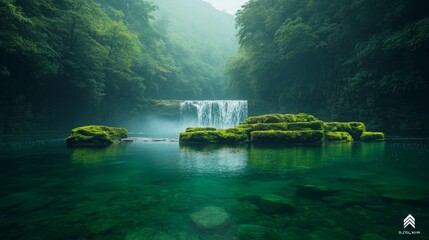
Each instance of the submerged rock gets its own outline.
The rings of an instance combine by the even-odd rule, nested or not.
[[[338,194],[340,192],[337,190],[335,190],[320,186],[308,185],[298,185],[297,188],[297,196],[301,197],[312,198],[321,198]]]
[[[100,219],[86,224],[86,228],[89,229],[87,230],[93,234],[100,234],[108,231],[112,229],[117,226],[118,222],[116,220],[110,219]]]
[[[103,126],[89,125],[91,126],[85,126],[79,127],[72,129],[71,134],[65,140],[68,147],[96,147],[107,146],[111,144],[116,141],[118,141],[122,138],[126,138],[128,134],[127,129],[123,128],[118,128]]]
[[[175,238],[163,232],[160,232],[150,228],[142,228],[140,229],[135,229],[128,232],[126,236],[125,240],[144,240],[148,239],[153,240],[175,240]]]
[[[209,230],[224,227],[229,224],[229,216],[227,212],[223,209],[218,207],[213,206],[209,206],[201,209],[196,212],[191,214],[190,217],[193,223],[200,229]]]
[[[242,197],[238,199],[240,201],[247,202],[252,204],[258,207],[260,212],[270,214],[283,213],[288,212],[290,213],[295,211],[295,207],[292,201],[291,200],[279,195],[273,194],[264,194],[262,195],[251,195]]]
[[[369,233],[365,234],[363,234],[360,239],[363,240],[387,240],[387,239],[377,234]]]
[[[259,206],[261,212],[270,214],[271,213],[277,213],[292,212],[295,210],[295,206],[293,205],[292,201],[284,197],[278,195],[272,194],[267,194],[259,196],[258,206]]]
[[[244,240],[257,240],[268,239],[268,234],[267,234],[269,230],[265,227],[259,225],[247,224],[241,224],[240,226],[239,224],[238,231],[239,239]]]
[[[399,192],[386,193],[381,195],[381,197],[384,201],[391,202],[396,202],[409,205],[416,206],[420,206],[422,207],[429,206],[429,198],[424,196],[405,192],[397,191]]]

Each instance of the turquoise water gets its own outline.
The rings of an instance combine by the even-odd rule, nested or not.
[[[67,149],[60,138],[41,136],[37,138],[25,138],[8,137],[0,143],[0,239],[192,239],[403,239],[428,239],[429,233],[429,145],[427,141],[396,140],[374,143],[346,143],[304,146],[285,146],[281,147],[249,146],[222,147],[194,145],[181,145],[177,143],[148,143],[138,142],[116,145],[102,149]],[[228,216],[219,225],[209,229],[199,226],[190,216],[206,207],[221,209]],[[287,202],[287,209],[265,204],[262,200],[266,196]],[[412,214],[416,221],[415,229],[409,226],[404,230],[403,221],[408,214]],[[419,235],[402,235],[399,231],[420,231]],[[222,217],[211,212],[209,221],[216,221]]]

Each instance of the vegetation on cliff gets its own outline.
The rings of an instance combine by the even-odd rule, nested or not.
[[[276,111],[297,111],[312,112],[326,119],[340,119],[344,121],[359,119],[366,122],[370,127],[394,132],[407,130],[422,134],[429,132],[429,116],[427,112],[429,100],[428,90],[429,62],[429,4],[424,0],[395,0],[325,1],[303,0],[253,0],[246,3],[236,16],[240,52],[228,62],[227,71],[231,78],[229,88],[240,98],[263,100]]]

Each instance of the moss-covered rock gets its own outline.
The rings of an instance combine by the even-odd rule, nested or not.
[[[247,124],[266,123],[271,123],[292,122],[307,122],[320,121],[312,115],[304,113],[299,113],[297,114],[269,114],[257,116],[253,116],[246,119],[242,124]]]
[[[324,130],[324,126],[323,122],[319,121],[313,121],[311,122],[304,122],[288,123],[287,126],[287,130]]]
[[[251,141],[255,143],[301,143],[318,142],[322,142],[324,138],[323,131],[314,130],[294,131],[268,130],[270,131],[257,131],[251,132]]]
[[[350,127],[350,134],[353,138],[354,139],[358,140],[362,134],[362,133],[366,131],[366,128],[364,123],[360,122],[351,122],[349,123]]]
[[[351,127],[349,123],[347,122],[325,122],[325,131],[330,132],[346,132],[350,133],[351,131]]]
[[[124,128],[118,128],[103,126],[89,125],[91,126],[85,126],[79,127],[72,129],[71,133],[72,134],[65,139],[67,146],[72,147],[94,147],[107,146],[111,144],[116,141],[120,140],[122,138],[126,138],[129,132]]]
[[[380,132],[363,132],[360,138],[361,141],[383,141],[384,139],[384,133]]]
[[[353,139],[351,135],[347,132],[325,132],[325,140],[330,141],[353,141]]]
[[[243,124],[238,126],[241,128],[246,129],[251,131],[255,131],[274,130],[287,130],[288,128],[288,124],[286,123],[259,123],[255,124]]]
[[[354,138],[352,139],[358,140],[362,134],[366,129],[364,123],[360,122],[327,122],[323,124],[325,125],[325,131],[330,132],[347,132]]]
[[[265,114],[267,115],[253,116],[248,118],[242,123],[244,124],[248,124],[265,123],[278,123],[283,122],[283,118],[284,119],[282,114]]]
[[[194,131],[188,132],[184,132],[180,134],[180,142],[189,142],[212,143],[237,143],[244,142],[248,140],[248,135],[244,129],[236,128],[230,128],[232,129],[218,130]]]
[[[215,131],[218,129],[211,127],[194,127],[190,128],[187,128],[186,131],[187,132],[205,131]]]
[[[351,141],[359,139],[363,141],[376,141],[384,139],[384,134],[380,133],[370,133],[366,132],[365,124],[361,122],[322,122],[312,115],[303,113],[295,114],[280,114],[276,113],[250,117],[235,127],[222,130],[216,130],[215,128],[205,127],[188,128],[185,132],[180,134],[180,142],[187,142],[218,143],[236,143],[243,142],[266,143],[301,143],[331,141]]]

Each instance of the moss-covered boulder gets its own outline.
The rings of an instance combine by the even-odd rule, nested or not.
[[[363,141],[383,141],[384,139],[384,133],[380,132],[363,132],[361,136],[360,135],[360,140]]]
[[[201,127],[189,128],[184,132],[180,134],[180,142],[187,142],[218,143],[239,143],[243,142],[262,143],[305,143],[329,141],[351,141],[355,140],[370,141],[379,141],[384,139],[384,133],[378,133],[366,132],[365,124],[361,122],[322,122],[312,115],[304,113],[294,114],[276,114],[269,114],[258,116],[253,116],[248,118],[238,126],[227,129],[219,129],[208,127]]]
[[[318,142],[322,142],[324,137],[323,131],[311,130],[293,131],[268,130],[270,131],[255,131],[251,133],[251,141],[254,143],[301,143]]]
[[[71,133],[72,134],[65,139],[67,146],[72,147],[95,147],[108,146],[114,142],[127,137],[128,133],[127,129],[123,128],[118,128],[103,126],[89,125],[91,126],[85,126],[79,127],[72,129]]]
[[[188,131],[180,133],[180,142],[189,142],[212,143],[237,143],[244,142],[248,140],[248,135],[244,129],[236,128],[230,128],[232,129],[218,130],[212,130],[192,131]]]
[[[366,131],[366,128],[364,123],[360,122],[350,122],[349,125],[350,125],[350,129],[349,134],[354,138],[352,139],[358,140],[362,134],[362,133]]]
[[[302,122],[288,123],[287,126],[287,130],[324,130],[324,126],[323,122],[319,121],[313,121],[311,122]]]
[[[353,141],[353,139],[351,135],[347,132],[325,132],[325,140],[328,141]]]
[[[189,132],[205,131],[215,131],[218,129],[211,127],[191,127],[193,128],[188,128],[184,131]]]
[[[325,131],[328,132],[346,132],[350,134],[355,140],[359,140],[361,135],[366,129],[364,123],[360,122],[326,122],[324,123]]]
[[[299,113],[297,114],[269,114],[258,116],[253,116],[246,119],[242,124],[247,124],[266,123],[271,123],[292,122],[305,122],[320,121],[312,115],[304,113]]]

